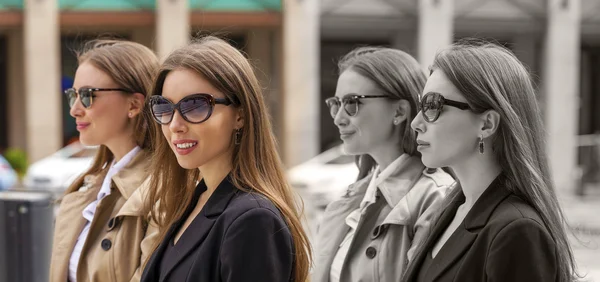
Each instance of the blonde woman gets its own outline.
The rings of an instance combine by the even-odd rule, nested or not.
[[[113,281],[139,281],[141,274],[141,265],[148,253],[154,233],[148,227],[148,217],[141,212],[143,196],[138,188],[148,177],[148,167],[151,153],[152,119],[146,104],[154,75],[158,67],[158,61],[152,50],[135,42],[104,40],[96,40],[86,44],[85,48],[78,55],[79,66],[76,71],[73,88],[65,90],[71,109],[70,113],[75,119],[81,142],[85,145],[99,145],[99,150],[91,167],[68,188],[62,199],[56,220],[52,254],[50,280],[54,282]]]

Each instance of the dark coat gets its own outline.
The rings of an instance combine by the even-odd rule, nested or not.
[[[501,174],[492,183],[476,202],[463,221],[434,258],[429,269],[421,270],[421,265],[426,255],[431,255],[431,250],[452,220],[458,208],[465,200],[464,194],[460,194],[443,213],[425,243],[425,251],[417,254],[412,265],[406,271],[403,281],[411,282],[416,281],[420,271],[426,271],[425,281],[488,282],[549,282],[556,281],[558,276],[556,245],[537,211],[530,205],[507,189],[507,178]]]
[[[168,244],[171,244],[176,233],[194,208],[202,192],[207,189],[203,181],[199,184],[191,203],[180,220],[172,226],[165,238],[151,257],[143,273],[141,282],[162,281],[172,281],[217,282],[221,281],[250,282],[260,281],[271,282],[292,281],[294,256],[292,236],[280,212],[270,200],[258,194],[244,192],[236,188],[227,176],[218,186],[201,211],[182,235],[175,246],[178,251],[171,252],[168,258],[163,256]],[[166,265],[161,265],[164,258]],[[161,274],[161,266],[165,272]]]

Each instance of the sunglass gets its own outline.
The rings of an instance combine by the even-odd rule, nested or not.
[[[346,95],[341,100],[337,97],[331,97],[325,100],[326,105],[329,107],[330,113],[333,118],[335,117],[342,106],[347,114],[350,116],[357,116],[359,109],[359,104],[361,104],[360,99],[371,98],[388,98],[388,96],[382,95],[367,96],[363,95]]]
[[[68,103],[70,108],[72,108],[77,100],[77,96],[79,96],[81,104],[86,108],[90,108],[93,103],[93,101],[96,96],[93,92],[101,91],[99,92],[106,91],[120,91],[129,93],[133,93],[133,91],[121,88],[91,88],[83,87],[78,90],[74,88],[65,89],[64,93],[67,97]]]
[[[470,106],[466,103],[461,102],[447,99],[443,97],[440,93],[433,92],[429,92],[420,98],[420,110],[425,121],[431,123],[435,122],[439,117],[445,105],[455,107],[459,109],[464,110],[470,109]]]
[[[216,104],[222,104],[228,106],[234,104],[229,98],[214,98],[213,95],[200,93],[201,94],[193,94],[185,97],[175,104],[161,96],[157,95],[150,97],[150,109],[154,118],[157,123],[164,125],[168,124],[172,121],[175,111],[178,110],[183,119],[190,123],[195,124],[201,123],[207,120],[211,115]]]

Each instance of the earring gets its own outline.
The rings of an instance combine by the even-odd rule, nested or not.
[[[396,119],[393,121],[394,126],[395,125],[399,125],[400,123],[400,121]]]
[[[481,135],[480,134],[478,147],[479,149],[479,153],[482,154],[484,153],[484,145],[483,136]]]
[[[133,117],[133,113],[131,112],[129,112],[128,115],[131,119]]]
[[[234,136],[234,144],[236,145],[240,145],[241,143],[242,134],[241,129],[236,129]]]

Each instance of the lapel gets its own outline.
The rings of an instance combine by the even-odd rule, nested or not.
[[[164,275],[159,275],[166,279],[175,267],[188,255],[202,243],[218,218],[224,211],[231,200],[239,190],[232,184],[229,174],[219,185],[210,197],[202,210],[192,222],[175,245],[179,252],[174,252],[174,258],[167,262],[166,271]],[[194,208],[201,194],[207,189],[203,179],[196,188],[192,201],[181,218],[172,226],[159,246],[152,256],[147,266],[144,271],[144,277],[155,277],[157,281],[159,277],[158,271],[165,250],[168,244],[170,244],[175,234],[180,228]],[[200,221],[200,224],[193,222]],[[141,281],[148,281],[145,278]]]
[[[52,256],[53,264],[59,266],[61,274],[59,274],[60,280],[67,280],[69,260],[77,240],[87,221],[83,216],[82,213],[86,206],[96,199],[100,186],[95,184],[89,189],[82,189],[82,191],[75,191],[67,194],[62,197],[58,215],[55,224],[55,236],[54,241],[56,245],[54,252]]]
[[[440,216],[434,227],[432,229],[428,237],[425,241],[423,251],[417,254],[407,270],[407,279],[404,281],[415,281],[419,272],[420,266],[421,266],[426,255],[427,255],[431,252],[427,251],[432,249],[434,245],[445,230],[452,220],[458,208],[464,201],[464,195],[460,192],[450,203],[445,209]],[[458,186],[456,189],[460,189]],[[438,256],[442,253],[440,252]]]
[[[322,218],[318,232],[318,250],[323,250],[328,251],[321,254],[317,263],[324,268],[323,271],[315,274],[316,276],[321,275],[323,279],[314,279],[318,281],[322,280],[326,282],[329,278],[330,267],[332,262],[341,243],[348,232],[350,227],[345,222],[346,218],[350,213],[358,208],[364,196],[372,175],[369,175],[348,187],[346,194],[341,198],[329,204]]]
[[[128,200],[133,193],[137,190],[148,177],[149,164],[150,152],[147,150],[141,149],[137,154],[131,161],[116,174],[112,178],[112,180],[122,196],[127,200]]]
[[[498,205],[510,194],[506,184],[506,178],[502,173],[493,181],[476,202],[467,215],[463,222],[451,236],[441,249],[435,258],[431,268],[428,277],[432,277],[431,281],[436,281],[444,272],[461,259],[465,252],[467,252],[477,237],[479,232],[486,224]],[[425,246],[424,250],[431,250],[453,219],[458,208],[465,201],[465,197],[461,190],[458,194],[441,215],[439,220],[433,228],[432,232],[425,242]],[[430,255],[429,251],[423,251],[415,257],[414,262],[407,271],[407,281],[414,281],[419,271],[418,267],[421,265],[426,255]]]

